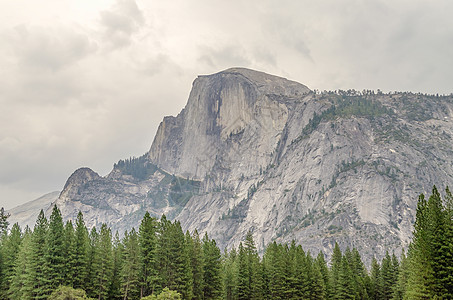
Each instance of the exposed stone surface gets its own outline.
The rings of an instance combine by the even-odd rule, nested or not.
[[[8,219],[10,226],[17,223],[24,229],[28,225],[32,230],[34,226],[37,218],[41,210],[47,210],[56,199],[58,199],[60,193],[59,191],[55,191],[44,195],[36,199],[8,210],[10,216]]]
[[[302,84],[252,70],[235,68],[207,76],[200,76],[194,81],[187,105],[177,117],[165,117],[159,127],[150,151],[142,157],[127,164],[117,165],[105,179],[88,169],[77,170],[68,181],[57,202],[66,219],[74,217],[81,209],[89,226],[105,222],[117,229],[124,230],[137,225],[146,209],[157,216],[163,213],[180,220],[184,229],[206,231],[223,247],[236,246],[251,229],[260,250],[272,240],[284,242],[294,239],[313,253],[323,250],[330,253],[336,240],[342,248],[356,246],[368,262],[374,252],[381,257],[385,250],[398,250],[409,245],[418,193],[428,194],[435,183],[441,190],[452,181],[453,98],[406,93],[387,94],[364,92],[314,93]]]

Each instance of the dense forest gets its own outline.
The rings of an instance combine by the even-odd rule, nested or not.
[[[28,226],[23,230],[16,224],[9,226],[7,213],[0,209],[0,299],[244,299],[453,299],[453,197],[448,189],[443,200],[435,186],[428,200],[421,194],[418,201],[412,241],[406,255],[404,251],[399,258],[389,253],[379,262],[374,258],[368,271],[356,249],[346,249],[342,252],[336,243],[328,264],[324,252],[313,256],[294,241],[290,244],[271,243],[266,248],[263,255],[259,256],[250,231],[237,248],[222,252],[206,233],[201,239],[196,231],[184,233],[178,221],[171,222],[164,216],[159,220],[146,213],[138,230],[133,229],[122,236],[115,234],[104,224],[98,228],[87,229],[81,212],[73,224],[70,220],[64,224],[59,210],[55,205],[48,220],[42,210],[32,231]]]

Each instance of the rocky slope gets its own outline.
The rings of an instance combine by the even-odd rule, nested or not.
[[[101,177],[88,168],[78,170],[70,177],[57,202],[66,219],[75,217],[79,209],[83,212],[89,226],[105,222],[117,229],[124,230],[137,225],[146,209],[156,216],[163,213],[180,220],[184,229],[206,231],[223,247],[236,246],[251,229],[260,250],[271,241],[296,241],[312,252],[322,250],[330,253],[336,240],[342,248],[355,246],[369,260],[373,252],[381,256],[387,248],[398,250],[407,246],[410,238],[418,193],[428,194],[434,183],[441,189],[452,181],[453,168],[451,147],[453,98],[407,93],[382,94],[369,91],[346,91],[315,93],[302,84],[248,69],[235,68],[207,76],[199,76],[194,83],[186,106],[177,117],[165,117],[160,125],[149,152],[139,158],[118,162],[109,176]]]
[[[60,193],[59,191],[55,191],[44,195],[36,199],[8,210],[10,217],[7,219],[11,226],[12,224],[19,223],[22,228],[24,228],[27,226],[33,229],[37,218],[41,209],[47,210],[51,205],[54,202],[58,199]]]

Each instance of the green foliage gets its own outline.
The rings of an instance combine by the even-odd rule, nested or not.
[[[157,219],[151,217],[149,213],[146,211],[139,228],[139,240],[140,252],[141,266],[142,266],[140,274],[141,288],[141,295],[146,296],[154,293],[159,283],[159,276],[157,270],[157,234],[158,224]]]
[[[5,213],[5,211],[3,207],[1,207],[0,210],[0,238],[5,235],[6,235],[9,224],[8,220],[9,214],[7,213]]]
[[[318,299],[452,299],[452,273],[453,197],[447,188],[444,202],[435,187],[428,201],[421,195],[418,202],[413,241],[406,256],[403,251],[400,263],[394,253],[391,257],[388,252],[380,263],[373,258],[369,275],[356,249],[341,251],[339,245],[335,243],[329,269],[322,253],[314,258],[293,241],[290,245],[274,243],[269,244],[260,259],[250,231],[238,247],[221,255],[215,241],[205,234],[201,242],[197,232],[183,234],[180,222],[170,222],[164,215],[159,221],[147,213],[143,219],[138,232],[133,229],[121,240],[118,233],[113,237],[109,228],[103,223],[98,231],[93,227],[89,235],[80,212],[77,218],[75,230],[70,221],[64,227],[58,207],[54,206],[49,224],[41,210],[33,231],[26,228],[23,235],[17,223],[0,240],[1,290],[3,299],[85,299],[89,297],[102,299]]]
[[[65,252],[64,254],[66,259],[65,262],[65,266],[64,279],[63,286],[73,286],[74,282],[75,273],[74,272],[76,268],[75,235],[74,228],[71,221],[68,221],[65,226],[64,231],[64,243],[63,247]]]
[[[220,251],[216,244],[215,240],[210,240],[206,233],[203,239],[202,249],[203,251],[203,277],[204,281],[203,286],[203,299],[220,299],[222,292],[222,284],[221,271],[222,267],[221,262],[221,256]]]
[[[88,285],[88,281],[91,279],[88,276],[88,268],[89,258],[88,254],[90,245],[90,242],[88,236],[88,232],[83,219],[83,215],[80,211],[77,216],[76,223],[74,242],[74,271],[73,286],[76,288],[86,289]]]
[[[30,299],[32,294],[31,286],[28,283],[28,277],[30,273],[30,268],[32,263],[31,259],[32,255],[31,248],[31,232],[27,227],[22,240],[16,260],[14,264],[14,269],[12,275],[9,289],[8,294],[13,299]]]
[[[118,163],[114,164],[114,168],[119,170],[126,175],[130,175],[135,178],[139,180],[145,180],[149,176],[153,174],[157,170],[157,166],[150,163],[146,154],[137,158],[136,157],[132,157],[128,159],[123,160],[119,160]]]
[[[190,265],[192,272],[192,283],[193,299],[203,299],[203,292],[205,283],[204,278],[204,255],[202,245],[197,230],[195,230],[192,235],[187,231],[185,236],[186,242],[187,251],[189,256],[190,261]]]
[[[89,300],[93,298],[88,298],[85,291],[81,289],[75,289],[69,286],[59,286],[56,290],[55,289],[49,297],[48,300]]]
[[[140,294],[140,251],[139,246],[138,235],[134,228],[133,228],[130,233],[126,232],[123,240],[124,248],[124,260],[122,270],[121,272],[123,285],[123,295],[124,299],[137,299]]]
[[[140,298],[143,300],[178,300],[182,299],[181,296],[181,294],[176,291],[170,290],[167,287],[163,289],[163,290],[159,295],[155,296],[156,295],[151,295],[146,297]]]
[[[434,185],[432,193],[427,202],[424,195],[420,195],[417,206],[416,219],[414,227],[413,240],[410,246],[408,254],[409,266],[409,271],[404,299],[424,299],[441,298],[449,299],[453,298],[453,270],[452,266],[453,262],[453,249],[452,244],[453,240],[451,234],[453,225],[448,206],[444,206],[437,188]],[[450,199],[449,190],[447,190],[446,204]]]
[[[59,286],[63,284],[66,259],[64,245],[64,227],[60,210],[54,205],[49,221],[49,228],[46,239],[46,244],[47,248],[45,254],[46,263],[45,264],[46,269],[45,273],[47,278],[45,294],[49,294]]]
[[[335,97],[331,106],[319,114],[315,112],[309,122],[302,130],[300,137],[293,141],[293,143],[297,142],[302,139],[309,136],[312,132],[316,130],[320,123],[341,118],[348,118],[352,116],[362,117],[372,119],[384,115],[392,115],[393,111],[382,105],[379,101],[370,99],[370,98],[359,96],[343,95],[340,97]]]
[[[94,276],[95,285],[94,285],[97,296],[96,298],[101,299],[108,299],[109,292],[110,286],[110,282],[112,282],[113,270],[113,254],[112,237],[110,227],[109,229],[105,223],[101,225],[101,227],[98,242],[96,246],[97,250],[95,252],[97,263],[98,268],[95,272]]]
[[[19,250],[22,239],[21,235],[21,231],[19,226],[16,222],[13,226],[9,235],[4,237],[2,244],[2,255],[3,259],[2,266],[2,272],[3,279],[0,287],[1,289],[1,294],[2,298],[7,298],[8,287],[10,286],[12,278],[14,274],[14,266]]]
[[[35,299],[43,299],[47,298],[47,293],[49,292],[46,288],[48,282],[47,279],[48,275],[46,265],[47,263],[46,258],[47,250],[46,246],[48,229],[49,225],[47,219],[45,218],[43,210],[41,210],[35,225],[34,228],[31,245],[32,252],[31,261],[31,267],[27,276],[26,289],[32,290],[32,297]]]

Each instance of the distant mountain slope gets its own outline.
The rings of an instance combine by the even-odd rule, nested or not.
[[[79,209],[83,212],[90,227],[105,222],[116,229],[125,230],[137,225],[146,209],[157,217],[163,213],[180,220],[184,229],[206,231],[223,247],[235,245],[251,230],[260,249],[273,240],[284,242],[295,239],[311,252],[322,250],[330,252],[336,240],[342,248],[356,246],[367,260],[375,253],[381,257],[387,249],[398,250],[407,246],[411,234],[417,198],[420,192],[429,193],[434,183],[440,188],[452,182],[453,168],[452,136],[453,132],[453,96],[432,96],[409,93],[383,93],[347,91],[316,93],[299,83],[248,69],[234,68],[208,76],[200,76],[195,80],[186,106],[177,117],[165,117],[159,127],[149,152],[142,157],[118,162],[108,176],[101,177],[88,168],[78,170],[71,176],[57,201],[66,219],[75,217]]]
[[[15,223],[19,223],[20,227],[24,228],[28,225],[32,229],[34,226],[39,213],[41,209],[46,210],[54,202],[58,199],[60,193],[59,191],[55,191],[44,195],[34,200],[8,210],[10,216],[8,220],[11,226]]]

